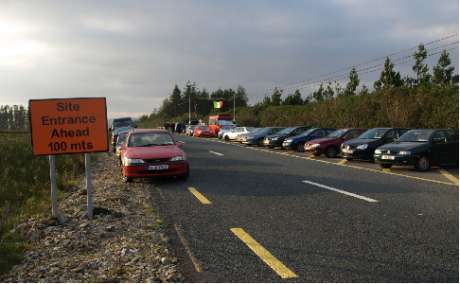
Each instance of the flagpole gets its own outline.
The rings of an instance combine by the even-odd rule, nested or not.
[[[189,119],[188,123],[190,126],[191,122],[191,106],[190,91],[189,94],[188,100],[189,106],[188,105],[189,114]]]

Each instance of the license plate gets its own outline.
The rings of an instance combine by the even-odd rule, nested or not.
[[[395,156],[389,155],[382,155],[382,158],[380,159],[385,160],[394,160],[395,158]]]
[[[148,167],[148,170],[167,170],[169,167],[169,165],[152,165]]]

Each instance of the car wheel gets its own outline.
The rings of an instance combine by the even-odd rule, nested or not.
[[[431,165],[429,160],[427,156],[421,156],[416,163],[416,169],[420,171],[428,171],[430,169]]]
[[[346,158],[347,161],[353,161],[353,158]]]
[[[332,146],[326,149],[326,153],[325,153],[328,158],[335,158],[337,156],[338,152],[336,148]]]
[[[380,164],[381,167],[387,169],[391,168],[392,166],[392,164]]]
[[[224,139],[225,141],[229,141],[229,137],[227,136],[225,136]]]

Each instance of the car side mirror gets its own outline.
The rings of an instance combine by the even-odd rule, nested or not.
[[[176,146],[181,148],[185,143],[186,142],[180,141],[176,141]]]
[[[132,127],[134,128],[138,128],[137,124],[133,124]]]
[[[108,131],[111,132],[112,130],[111,126],[110,128],[109,126]]]

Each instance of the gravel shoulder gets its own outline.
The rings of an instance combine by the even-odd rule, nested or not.
[[[59,207],[67,221],[61,226],[48,217],[33,217],[13,229],[23,235],[29,248],[25,254],[23,261],[8,273],[0,277],[0,282],[184,282],[184,277],[178,270],[178,262],[157,212],[152,206],[153,202],[149,189],[151,185],[144,183],[123,184],[119,178],[119,170],[115,157],[110,154],[97,154],[92,159],[95,215],[93,220],[86,219],[86,192],[84,188],[84,176],[82,176],[80,186],[71,190],[59,203]]]

